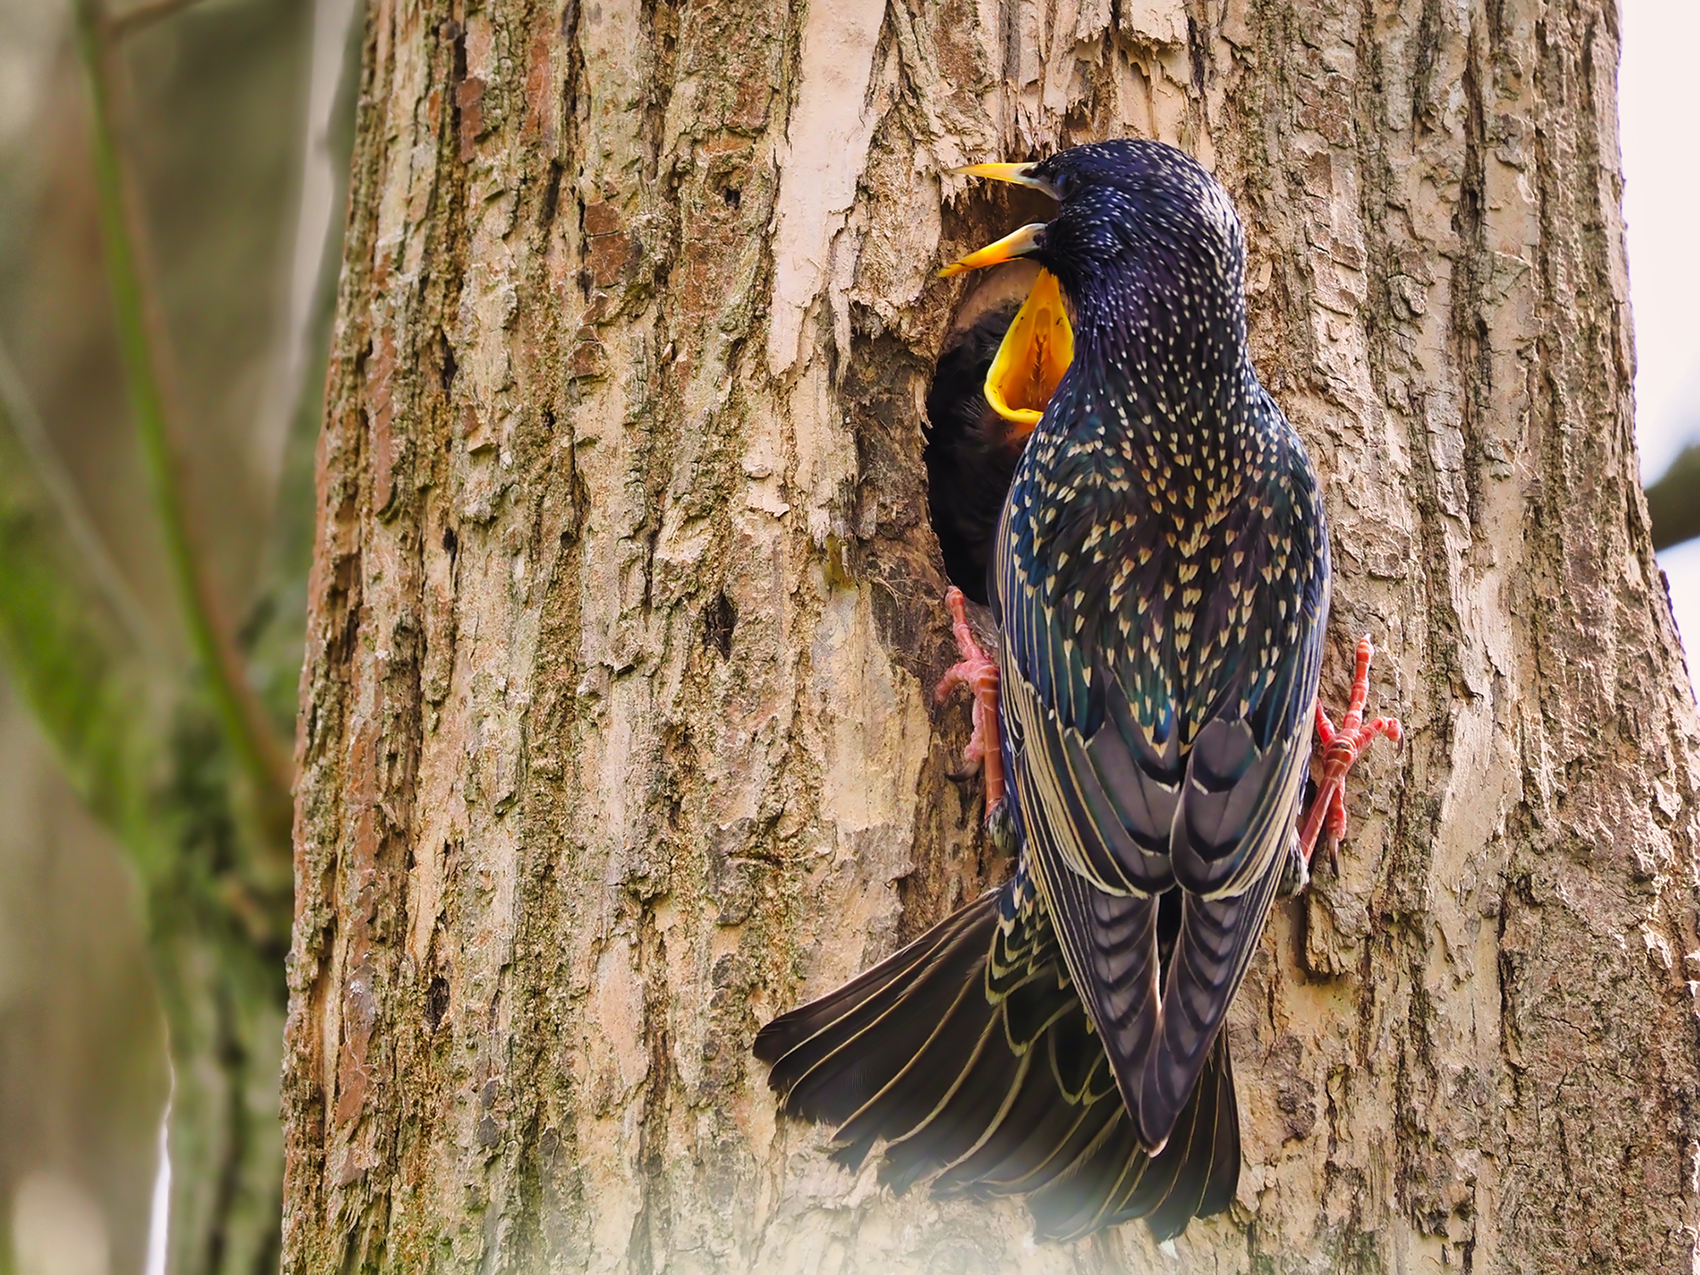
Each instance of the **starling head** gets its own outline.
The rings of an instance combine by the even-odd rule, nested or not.
[[[1019,257],[1031,257],[1056,276],[1074,309],[1077,326],[1125,328],[1155,307],[1169,317],[1180,299],[1201,309],[1191,320],[1227,318],[1244,338],[1244,232],[1226,191],[1202,165],[1176,148],[1150,141],[1120,140],[1073,147],[1035,164],[980,164],[959,171],[1034,187],[1059,200],[1059,214],[1049,222],[1031,224],[944,269],[945,276]]]

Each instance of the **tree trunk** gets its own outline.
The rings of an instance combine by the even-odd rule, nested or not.
[[[1352,638],[1376,636],[1376,708],[1404,716],[1411,739],[1363,766],[1341,870],[1279,910],[1231,1018],[1246,1154],[1236,1206],[1177,1241],[1190,1270],[1687,1270],[1695,1257],[1696,1209],[1696,717],[1637,491],[1615,118],[1616,12],[1609,0],[1466,0],[1462,3],[1126,0],[1098,4],[566,0],[565,6],[378,3],[370,13],[350,233],[320,470],[318,543],[298,754],[297,897],[286,1079],[285,1270],[1117,1270],[1162,1264],[1137,1223],[1071,1247],[1032,1246],[1022,1206],[893,1196],[825,1160],[827,1131],[779,1119],[749,1045],[758,1025],[877,959],[1006,872],[976,831],[975,792],[950,781],[967,713],[928,694],[949,656],[940,561],[926,514],[919,404],[958,286],[933,280],[938,263],[1030,218],[941,169],[1113,135],[1157,136],[1198,154],[1226,181],[1248,226],[1254,356],[1324,473],[1338,572],[1325,701],[1344,700]]]

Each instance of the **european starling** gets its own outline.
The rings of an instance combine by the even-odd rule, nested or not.
[[[990,601],[1001,627],[1002,713],[994,709],[1000,671],[975,645],[952,591],[964,661],[947,677],[975,685],[977,737],[1001,720],[1001,741],[976,740],[987,753],[990,800],[995,758],[1012,778],[1006,821],[1019,856],[1016,878],[835,994],[769,1023],[756,1042],[789,1111],[839,1122],[840,1154],[857,1163],[879,1135],[889,1139],[884,1175],[899,1185],[942,1165],[942,1189],[1029,1191],[1042,1234],[1076,1235],[1131,1216],[1146,1216],[1159,1238],[1227,1205],[1238,1176],[1238,1127],[1223,1022],[1284,876],[1306,868],[1325,819],[1332,842],[1343,830],[1344,773],[1376,733],[1400,736],[1395,720],[1362,721],[1370,647],[1361,641],[1348,720],[1336,735],[1316,700],[1331,572],[1318,480],[1297,436],[1257,379],[1246,346],[1243,232],[1226,193],[1197,162],[1160,143],[1121,141],[1078,147],[1036,164],[979,165],[964,172],[1030,185],[1059,200],[1059,213],[965,258],[945,274],[1029,256],[1059,282],[1073,321],[1074,358],[1020,455],[993,543]],[[1326,746],[1322,785],[1301,837],[1294,833],[1316,721]]]

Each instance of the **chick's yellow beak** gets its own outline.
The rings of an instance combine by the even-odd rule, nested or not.
[[[997,241],[966,256],[940,270],[939,277],[946,278],[972,270],[1006,262],[1031,253],[1038,247],[1040,234],[1045,228],[1044,223],[1031,223]]]
[[[1073,356],[1072,330],[1056,279],[1049,272],[1041,270],[1028,296],[1005,335],[987,375],[984,391],[988,403],[1022,435],[1032,431]],[[942,278],[1032,255],[1040,246],[1045,223],[1031,223],[941,269]],[[982,177],[1030,187],[1057,199],[1058,193],[1049,181],[1033,176],[1037,163],[983,163],[952,170],[954,174]]]
[[[1027,298],[1006,333],[986,377],[984,390],[987,401],[997,413],[1017,426],[1020,433],[1026,434],[1037,424],[1055,388],[1072,360],[1072,330],[1056,279],[1047,271],[1041,271]]]

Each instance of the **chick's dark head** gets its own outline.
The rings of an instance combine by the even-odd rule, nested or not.
[[[974,165],[960,172],[1036,187],[1059,201],[1058,214],[1048,222],[1031,224],[944,269],[946,275],[1019,257],[1032,257],[1057,277],[1076,312],[1077,325],[1088,328],[1115,321],[1147,298],[1171,308],[1177,298],[1235,316],[1243,316],[1245,245],[1243,230],[1226,191],[1200,163],[1172,146],[1144,140],[1118,140],[1073,147],[1038,163]]]

